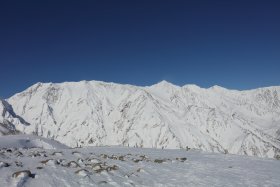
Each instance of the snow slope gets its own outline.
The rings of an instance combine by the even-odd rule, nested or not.
[[[25,148],[25,149],[29,148],[33,148],[52,149],[64,149],[68,148],[68,147],[56,141],[41,137],[30,135],[8,135],[0,137],[0,149],[7,148]]]
[[[187,85],[180,87],[164,81],[148,87],[142,87],[95,81],[82,81],[80,82],[50,83],[37,83],[26,90],[13,96],[7,100],[13,107],[14,111],[30,124],[30,126],[16,125],[17,130],[30,134],[34,133],[40,136],[52,138],[72,147],[95,145],[118,145],[154,148],[195,148],[207,151],[229,153],[244,155],[253,155],[261,157],[276,157],[280,151],[280,102],[279,98],[280,87],[270,87],[244,91],[230,90],[217,86],[206,89],[193,85]]]
[[[29,125],[27,122],[26,122],[20,117],[15,114],[12,108],[12,106],[5,101],[0,99],[0,135],[17,134],[18,132],[15,127],[16,125],[17,127]]]
[[[188,151],[182,150],[154,149],[115,147],[84,147],[86,148],[66,149],[48,149],[34,148],[30,149],[18,148],[0,148],[0,182],[1,186],[27,186],[31,187],[40,186],[73,186],[135,186],[220,186],[265,186],[269,187],[280,185],[280,161],[273,159],[263,159],[252,157],[224,154],[208,153],[192,150]],[[16,136],[7,136],[7,138],[14,139]]]

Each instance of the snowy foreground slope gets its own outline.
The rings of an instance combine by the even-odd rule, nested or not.
[[[193,85],[187,85],[180,87],[164,81],[148,87],[142,87],[94,81],[80,81],[82,82],[48,83],[37,83],[21,93],[15,95],[7,100],[17,115],[22,117],[29,125],[15,125],[17,130],[29,134],[33,134],[54,139],[67,145],[73,147],[101,145],[119,145],[152,148],[197,148],[205,151],[259,156],[273,158],[280,154],[280,87],[270,87],[244,91],[230,90],[217,86],[206,89]]]
[[[71,149],[63,147],[56,142],[52,146],[52,141],[33,136],[10,136],[0,137],[0,182],[1,186],[37,186],[78,186],[166,186],[242,186],[280,186],[280,161],[273,159],[269,159],[225,154],[209,153],[192,150],[188,151],[175,149],[171,150],[117,147],[88,147]],[[49,146],[56,149],[43,149],[41,144],[34,143],[32,148],[21,148],[18,143],[19,139],[23,142],[43,142],[47,141]],[[9,143],[10,147],[6,147]],[[22,144],[23,147],[27,145]]]

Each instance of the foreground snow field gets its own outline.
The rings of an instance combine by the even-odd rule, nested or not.
[[[50,140],[43,139],[40,137],[19,135],[21,136],[10,136],[0,137],[0,182],[1,186],[102,186],[280,186],[280,161],[273,159],[268,159],[244,156],[226,154],[208,153],[195,150],[180,150],[132,148],[124,147],[88,147],[71,149]]]

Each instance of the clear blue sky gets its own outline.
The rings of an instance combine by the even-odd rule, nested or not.
[[[139,85],[150,85],[164,79],[177,85],[194,84],[204,87],[209,87],[216,84],[224,87],[236,89],[249,89],[263,86],[280,85],[280,1],[234,0],[208,1],[195,0],[191,1],[185,0],[154,0],[132,0],[124,1],[120,0],[46,1],[13,1],[0,1],[0,97],[6,98],[20,91],[37,82],[55,82],[89,80],[98,80]]]

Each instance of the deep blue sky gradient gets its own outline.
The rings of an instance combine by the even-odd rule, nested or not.
[[[11,1],[0,1],[0,97],[5,98],[23,90],[37,82],[55,82],[89,80],[98,80],[139,85],[151,85],[164,79],[178,85],[191,84],[196,84],[203,87],[209,87],[217,84],[224,87],[235,89],[248,89],[265,86],[280,85],[280,1],[263,0],[265,1],[233,0],[208,1],[196,0],[191,1],[183,0],[131,0],[125,1],[121,0],[45,1]]]

